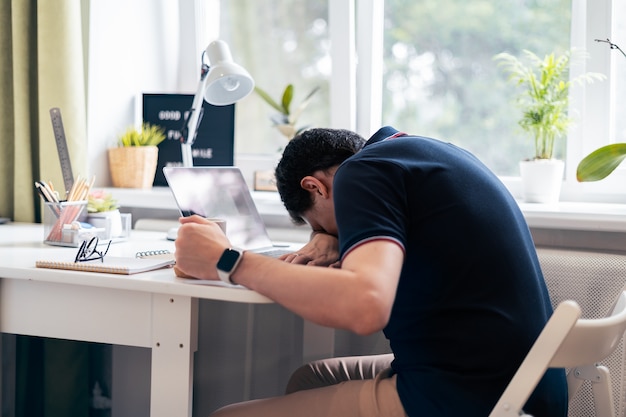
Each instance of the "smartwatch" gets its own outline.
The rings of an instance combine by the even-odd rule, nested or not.
[[[243,252],[244,251],[233,248],[228,248],[227,250],[226,248],[218,261],[216,266],[217,268],[218,275],[221,281],[231,284],[235,284],[230,278],[232,274],[233,274],[242,258]]]

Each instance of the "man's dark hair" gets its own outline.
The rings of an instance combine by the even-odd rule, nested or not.
[[[304,131],[289,142],[284,151],[281,159],[276,168],[275,173],[277,188],[284,205],[295,224],[303,224],[305,220],[300,216],[312,206],[312,200],[308,192],[300,187],[301,179],[318,171],[323,171],[338,165],[359,151],[365,143],[365,139],[356,133],[348,130],[339,129],[317,128]]]

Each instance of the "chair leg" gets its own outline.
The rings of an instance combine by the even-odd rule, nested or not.
[[[568,389],[570,402],[584,381],[586,380],[591,381],[594,400],[595,417],[614,417],[614,406],[611,382],[610,373],[607,367],[598,365],[587,365],[572,369],[568,375]]]

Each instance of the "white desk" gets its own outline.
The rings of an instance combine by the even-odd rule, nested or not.
[[[180,282],[176,278],[172,269],[165,269],[133,275],[121,275],[34,268],[36,259],[51,259],[76,252],[77,248],[63,248],[43,244],[43,229],[41,225],[23,224],[0,225],[0,332],[152,348],[150,405],[151,417],[192,416],[193,357],[197,347],[198,298],[247,303],[271,303],[269,299],[250,290],[210,285],[196,285]],[[138,251],[165,249],[174,250],[174,242],[167,241],[162,233],[132,231],[130,241],[112,244],[108,254],[118,256],[133,256]]]

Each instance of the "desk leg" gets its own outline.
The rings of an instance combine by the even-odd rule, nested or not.
[[[153,299],[152,351],[150,417],[192,416],[193,376],[193,365],[194,353],[197,349],[198,313],[198,300],[195,298],[154,294]]]

